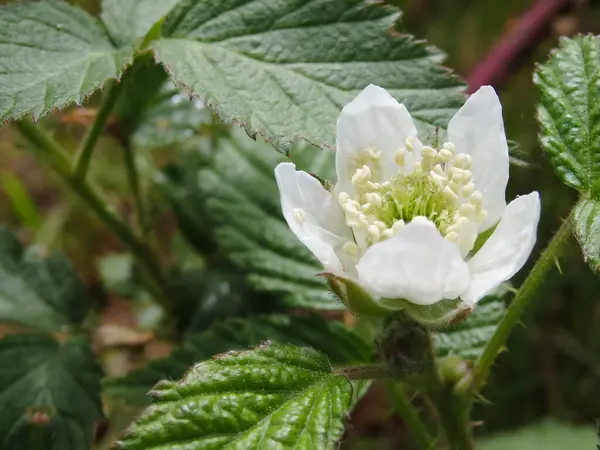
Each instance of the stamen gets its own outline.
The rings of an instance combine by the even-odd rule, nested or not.
[[[374,225],[369,225],[367,229],[372,244],[374,244],[378,243],[381,239],[381,233],[378,227]]]
[[[402,168],[404,167],[405,163],[405,157],[406,149],[404,148],[400,148],[396,151],[395,155],[394,160],[397,165]]]
[[[355,174],[353,175],[351,180],[352,184],[359,185],[361,185],[370,180],[371,176],[371,171],[368,165],[363,165],[362,168],[356,170]]]
[[[294,219],[299,225],[303,225],[306,220],[306,213],[303,209],[299,208],[294,208],[292,211],[292,215]]]
[[[372,146],[362,150],[354,161],[356,168],[351,180],[355,188],[353,196],[343,192],[338,194],[338,201],[344,213],[347,225],[352,228],[356,241],[345,242],[343,249],[347,254],[355,258],[364,251],[365,247],[393,237],[409,222],[419,215],[434,223],[444,237],[458,246],[462,254],[466,254],[475,240],[479,223],[487,218],[487,213],[483,208],[483,196],[472,181],[471,156],[464,153],[458,153],[453,142],[445,142],[439,151],[429,145],[420,148],[421,160],[415,163],[412,172],[405,173],[406,155],[415,149],[416,138],[409,136],[393,156],[398,168],[396,175],[385,181],[380,180],[382,151]],[[293,214],[296,220],[303,220],[302,212]]]

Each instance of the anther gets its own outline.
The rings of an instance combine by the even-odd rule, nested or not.
[[[365,205],[365,209],[368,205],[368,209],[372,209],[374,207],[379,209],[382,205],[383,201],[382,196],[376,193],[368,193],[364,195],[367,205]]]
[[[481,206],[483,198],[483,197],[480,191],[474,191],[470,196],[469,201],[475,206]]]
[[[461,192],[463,196],[468,197],[471,195],[475,192],[475,186],[473,183],[469,182],[462,187]]]
[[[459,212],[462,216],[470,218],[475,216],[476,211],[474,206],[472,204],[466,203],[462,205],[461,205],[459,209]]]
[[[338,196],[338,200],[341,205],[344,205],[350,198],[349,194],[345,192],[340,192]]]
[[[378,243],[381,239],[381,235],[380,231],[378,227],[374,225],[369,225],[367,229],[368,232],[371,240],[371,243],[374,244]]]
[[[306,213],[303,209],[299,208],[294,208],[292,211],[292,215],[295,221],[300,225],[301,225],[305,222],[306,218]]]
[[[400,219],[393,223],[392,228],[395,234],[396,233],[402,229],[405,225],[405,221]]]
[[[363,167],[356,170],[355,174],[353,175],[351,180],[352,184],[356,184],[358,185],[363,184],[371,179],[371,172],[370,168],[366,165],[363,165]]]
[[[452,201],[454,202],[458,200],[458,197],[456,193],[452,190],[450,186],[446,186],[443,191],[443,194],[447,200]]]
[[[411,136],[410,136],[405,139],[405,144],[406,148],[409,152],[415,149],[414,144],[415,138]]]
[[[442,148],[438,153],[438,158],[441,162],[446,163],[447,163],[452,159],[453,155],[451,151],[446,148]]]
[[[451,231],[446,234],[445,239],[451,242],[455,243],[459,240],[459,236],[460,237],[458,233],[454,231]]]
[[[455,145],[451,142],[445,142],[442,147],[447,150],[450,151],[453,156],[456,152],[456,148]]]

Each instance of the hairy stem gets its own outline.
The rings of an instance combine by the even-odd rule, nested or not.
[[[449,449],[454,450],[475,450],[470,423],[469,414],[470,409],[466,397],[457,396],[451,389],[445,389],[436,394],[433,399],[437,411],[439,415],[440,421],[447,439]]]
[[[345,376],[350,380],[356,381],[359,380],[372,380],[393,378],[394,375],[387,366],[374,364],[376,365],[366,365],[343,367],[345,368],[339,370],[338,373]]]
[[[76,162],[74,176],[78,178],[84,179],[88,171],[91,160],[97,141],[106,125],[111,112],[117,101],[124,85],[124,80],[119,81],[113,81],[111,85],[106,90],[101,105],[97,112],[96,117],[92,125],[81,144],[76,157]]]
[[[37,150],[54,170],[66,183],[72,191],[82,199],[125,245],[127,245],[144,270],[145,278],[148,289],[159,303],[168,311],[171,309],[164,293],[164,280],[161,273],[160,265],[156,256],[152,250],[144,244],[124,222],[120,219],[89,182],[74,173],[67,153],[64,148],[38,126],[27,120],[19,120],[15,124],[21,133]]]
[[[424,450],[430,450],[435,448],[435,441],[430,434],[429,431],[421,419],[417,410],[407,396],[404,387],[399,383],[392,381],[387,381],[387,387],[392,397],[394,409],[401,416],[409,430],[412,439],[417,448]]]
[[[525,281],[521,286],[506,313],[477,363],[473,380],[472,388],[475,393],[479,391],[485,383],[495,359],[500,352],[513,328],[519,321],[524,311],[534,298],[536,292],[545,279],[546,276],[569,241],[572,234],[572,219],[571,214],[563,223],[535,264]]]

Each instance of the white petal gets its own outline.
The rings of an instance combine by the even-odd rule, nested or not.
[[[293,163],[280,163],[275,170],[275,174],[280,193],[283,214],[290,228],[303,243],[323,264],[326,269],[335,273],[343,273],[342,265],[336,251],[340,249],[346,241],[351,240],[350,230],[345,224],[343,213],[339,204],[320,182],[304,171],[296,171]]]
[[[502,108],[497,95],[491,86],[483,86],[471,96],[451,120],[448,126],[448,139],[455,144],[458,152],[466,153],[472,156],[472,165],[473,181],[477,189],[483,193],[483,206],[488,214],[487,218],[480,227],[480,232],[485,230],[496,224],[500,219],[506,206],[505,193],[509,175],[509,156],[502,115]]]
[[[496,229],[487,241],[468,263],[471,276],[471,282],[467,290],[460,296],[466,303],[474,304],[504,281],[510,279],[526,262],[536,241],[537,227],[540,214],[540,201],[538,192],[533,192],[527,195],[516,198],[507,206],[504,214]]]
[[[410,137],[417,138],[417,130],[413,121],[405,106],[397,102],[384,88],[370,84],[357,97],[344,107],[337,122],[336,157],[336,166],[338,178],[338,189],[347,192],[352,192],[350,180],[356,169],[362,167],[363,163],[356,159],[360,152],[369,147],[374,147],[382,152],[381,161],[379,167],[371,167],[374,175],[374,181],[384,181],[396,174],[399,168],[394,161],[395,154],[398,149],[405,146],[405,138]],[[417,139],[415,143],[418,152],[420,145]]]
[[[469,276],[467,264],[463,260],[456,246],[443,238],[433,223],[424,218],[417,217],[390,239],[371,246],[360,260],[357,266],[359,281],[363,283],[368,291],[377,296],[392,298],[402,298],[416,304],[429,305],[446,298],[457,298],[469,285]]]

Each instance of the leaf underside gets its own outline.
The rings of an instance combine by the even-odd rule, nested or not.
[[[295,140],[302,138],[321,146],[333,146],[335,142],[335,122],[342,107],[370,83],[382,85],[410,110],[423,134],[431,134],[436,126],[445,126],[451,116],[464,101],[462,82],[439,64],[444,57],[439,51],[393,29],[399,16],[397,8],[360,0],[230,0],[215,2],[211,0],[183,0],[167,15],[163,27],[164,38],[152,43],[158,61],[165,65],[173,80],[211,106],[226,124],[233,121],[241,123],[250,135],[261,134],[284,154],[290,151]]]
[[[134,48],[129,45],[118,48],[114,47],[102,24],[82,10],[57,0],[15,3],[0,7],[0,123],[29,114],[36,119],[58,108],[62,108],[71,103],[81,104],[83,100],[110,79],[118,78],[125,66],[131,62]]]

